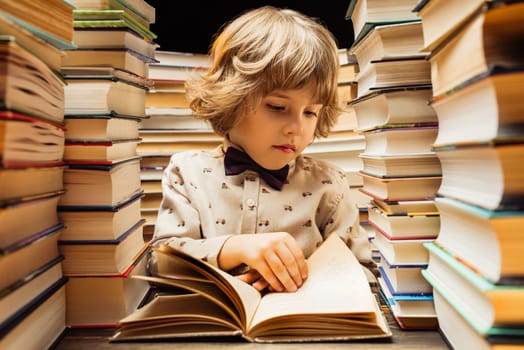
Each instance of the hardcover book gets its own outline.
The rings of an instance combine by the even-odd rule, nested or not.
[[[494,283],[504,283],[509,284],[522,283],[524,275],[524,258],[521,253],[524,249],[524,240],[520,239],[521,228],[524,223],[524,211],[493,211],[461,201],[443,197],[436,197],[435,201],[441,217],[441,229],[436,242],[449,252],[478,273]],[[460,231],[460,235],[455,234]]]
[[[390,339],[391,332],[372,292],[363,269],[344,242],[334,233],[326,240],[308,260],[309,275],[304,285],[295,293],[271,293],[263,294],[235,277],[203,261],[166,246],[160,247],[158,251],[159,263],[159,277],[146,276],[142,277],[153,283],[185,289],[190,293],[160,295],[132,314],[121,320],[112,341],[123,341],[212,336],[236,336],[252,342],[291,342],[369,339]],[[330,292],[329,298],[325,297],[326,287]]]

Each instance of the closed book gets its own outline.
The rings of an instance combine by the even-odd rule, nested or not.
[[[64,82],[46,63],[19,44],[15,36],[7,35],[0,35],[0,68],[2,79],[0,83],[0,109],[9,110],[32,116],[36,116],[57,123],[62,123],[64,115]]]
[[[139,158],[131,158],[124,161],[111,164],[88,164],[70,165],[64,172],[64,187],[66,191],[61,197],[59,202],[59,206],[85,206],[86,209],[90,207],[100,207],[115,206],[123,202],[133,195],[142,192],[140,186],[140,169]]]
[[[346,20],[351,20],[355,39],[354,42],[358,42],[365,34],[375,26],[380,24],[413,21],[420,21],[417,13],[411,12],[417,3],[417,0],[403,0],[392,3],[388,1],[378,1],[350,0],[345,16]]]
[[[524,322],[524,317],[520,311],[519,305],[524,305],[524,285],[514,285],[494,284],[463,264],[436,243],[424,244],[430,255],[428,267],[423,273],[424,276],[434,288],[440,292],[448,301],[471,325],[478,333],[486,335],[493,334],[519,334],[524,337],[524,330],[522,326]]]
[[[156,21],[156,8],[151,4],[144,0],[70,0],[70,2],[74,4],[78,10],[123,10],[134,18],[138,20],[148,26]]]
[[[67,283],[67,278],[63,277],[30,302],[18,313],[4,323],[0,325],[0,347],[6,349],[21,348],[53,348],[59,340],[66,330],[65,316],[66,306],[65,284]]]
[[[138,308],[150,287],[147,281],[135,278],[136,275],[143,275],[147,273],[147,261],[148,257],[147,250],[142,250],[141,254],[134,257],[122,273],[110,275],[100,275],[96,274],[80,276],[69,276],[66,288],[67,303],[66,314],[66,324],[73,328],[114,328],[120,319],[127,316]]]
[[[141,253],[144,248],[144,241],[142,235],[143,220],[139,219],[134,225],[121,235],[115,239],[111,240],[91,240],[88,238],[81,240],[65,240],[59,239],[58,244],[59,249],[64,258],[63,267],[64,275],[71,276],[91,275],[95,274],[102,275],[111,275],[123,273],[137,255]]]
[[[524,121],[524,105],[522,101],[520,92],[524,87],[524,69],[510,70],[492,69],[483,73],[446,95],[435,97],[430,104],[438,115],[439,129],[434,147],[471,142],[506,142],[514,140],[523,139]],[[485,121],[479,124],[478,120]]]
[[[0,291],[15,283],[45,264],[57,258],[60,254],[58,250],[57,241],[60,233],[65,226],[61,223],[53,227],[48,228],[40,232],[37,232],[30,236],[19,240],[8,246],[0,248]]]
[[[477,332],[467,321],[438,290],[434,290],[434,302],[440,330],[443,337],[447,344],[455,349],[470,348],[492,350],[508,350],[521,349],[524,345],[524,337],[518,334],[512,335],[494,335],[486,336]]]
[[[358,155],[362,160],[362,167],[361,171],[374,176],[386,178],[391,177],[409,177],[432,176],[440,176],[442,173],[439,157],[433,152],[427,152],[429,153],[411,154],[387,155],[373,155],[362,153]]]
[[[426,86],[431,83],[430,63],[423,57],[421,58],[413,58],[389,60],[375,61],[369,62],[363,70],[360,70],[357,76],[358,86],[358,92],[357,99],[371,93],[375,90],[387,88],[410,87]]]
[[[149,24],[139,20],[126,9],[78,9],[74,11],[74,20],[73,24],[75,29],[80,28],[126,28],[131,30],[141,36],[152,41],[156,39],[157,35],[151,31]]]
[[[412,124],[421,125],[425,123],[436,124],[438,120],[435,110],[427,103],[431,99],[432,93],[431,86],[424,86],[417,88],[406,88],[402,87],[395,89],[380,89],[360,98],[356,98],[349,103],[354,107],[359,131],[380,128],[387,125],[400,125]]]
[[[170,66],[159,64],[151,63],[153,64],[149,64],[148,75],[149,78],[154,80],[181,81],[185,81],[191,78],[201,76],[207,71],[208,67],[181,66]]]
[[[145,181],[141,181],[141,185],[144,190],[145,195],[149,194],[160,193],[162,192],[161,182],[152,180],[154,181],[143,180]]]
[[[28,166],[30,167],[10,168],[0,168],[0,203],[15,203],[21,200],[49,193],[57,193],[63,191],[63,178],[64,166]],[[33,180],[38,179],[38,181]]]
[[[391,266],[404,266],[404,267],[425,265],[428,263],[429,255],[427,251],[423,246],[423,243],[433,241],[433,239],[413,239],[391,240],[378,231],[372,241],[375,246],[383,257]]]
[[[140,130],[167,130],[172,129],[189,130],[193,130],[201,132],[213,132],[210,123],[206,120],[196,118],[190,109],[182,108],[165,108],[147,107],[146,112],[147,118],[143,119],[140,124]]]
[[[104,115],[93,115],[91,116],[66,116],[65,121],[66,132],[65,137],[70,140],[102,141],[107,140],[130,140],[139,138],[139,128],[141,119]]]
[[[427,264],[403,266],[391,265],[386,259],[381,259],[379,263],[378,268],[392,295],[400,296],[404,295],[409,296],[418,294],[422,296],[432,294],[432,287],[422,275],[421,270],[427,268]]]
[[[431,80],[433,88],[433,94],[437,96],[446,93],[479,74],[488,70],[494,66],[511,67],[519,67],[523,66],[521,53],[518,48],[523,44],[524,26],[523,18],[524,4],[518,2],[514,3],[510,2],[501,6],[486,6],[483,11],[478,12],[457,31],[441,44],[439,48],[434,50],[428,59],[431,66]]]
[[[393,201],[387,201],[381,200],[377,198],[371,198],[370,204],[379,208],[383,212],[389,215],[415,215],[419,214],[434,215],[440,214],[437,208],[433,199],[429,200],[417,200],[411,201],[407,200]]]
[[[74,6],[69,1],[51,0],[41,4],[37,4],[30,0],[17,1],[16,3],[9,0],[2,0],[0,3],[3,15],[12,19],[16,19],[18,23],[24,24],[25,28],[29,29],[34,33],[36,33],[45,40],[50,40],[55,45],[61,49],[70,49],[75,46],[72,42],[73,30],[73,17]]]
[[[393,317],[401,329],[409,330],[438,329],[438,322],[432,295],[424,296],[413,294],[411,296],[407,295],[400,297],[393,295],[385,282],[384,278],[380,277],[378,278],[379,288],[379,294],[390,310]]]
[[[359,66],[357,62],[353,60],[352,61],[344,64],[340,64],[338,70],[338,81],[337,81],[339,86],[346,85],[350,85],[347,83],[356,83],[357,79],[356,78],[359,70]]]
[[[35,33],[29,30],[22,25],[15,19],[4,14],[0,16],[0,33],[11,36],[16,37],[17,43],[42,61],[51,69],[56,72],[60,71],[61,63],[61,58],[63,54],[62,50],[57,47],[48,41],[44,40]]]
[[[123,70],[141,77],[148,78],[148,71],[147,67],[148,63],[153,62],[154,58],[147,57],[129,49],[109,49],[105,50],[83,49],[75,49],[67,52],[62,59],[62,66],[66,68],[87,66],[91,65],[96,66],[105,66]]]
[[[390,215],[383,212],[378,207],[368,207],[368,221],[387,238],[391,240],[412,239],[433,239],[437,237],[440,229],[440,218],[438,214],[400,214]]]
[[[124,116],[145,117],[145,89],[139,86],[133,85],[121,80],[109,79],[100,78],[102,79],[67,79],[68,84],[65,89],[65,115],[93,115],[102,114],[111,115],[115,114]]]
[[[156,58],[156,50],[159,45],[151,41],[126,28],[76,28],[73,36],[75,44],[82,49],[129,49],[142,55],[147,57]]]
[[[3,145],[0,149],[0,162],[3,167],[14,167],[21,168],[31,166],[48,166],[53,165],[55,166],[63,164],[63,158],[65,138],[65,128],[61,125],[41,119],[11,111],[0,111],[0,141]]]
[[[56,282],[63,278],[61,263],[64,257],[60,256],[51,261],[35,269],[19,280],[15,282],[6,288],[0,291],[0,324],[5,326],[7,321],[11,320],[18,315],[29,305]]]
[[[34,234],[55,226],[59,224],[59,220],[56,209],[60,197],[63,191],[59,192],[55,192],[11,202],[5,203],[0,202],[0,248],[3,249],[18,241],[26,239]],[[21,220],[21,218],[31,218],[31,220]]]
[[[155,54],[158,61],[159,61],[158,65],[168,66],[191,67],[201,67],[206,68],[210,67],[212,62],[211,57],[207,54],[191,52],[186,52],[167,50],[156,50]]]
[[[462,2],[451,2],[444,0],[420,0],[413,9],[421,19],[423,24],[424,50],[433,50],[449,37],[478,11],[482,11],[482,8],[489,5],[493,0],[474,0]]]
[[[438,125],[426,126],[418,126],[404,126],[388,127],[369,130],[364,132],[365,144],[364,155],[397,155],[420,154],[432,152],[432,145],[437,137],[438,129]]]
[[[511,284],[521,284],[524,279],[524,258],[521,253],[524,248],[524,243],[520,236],[521,228],[524,223],[524,211],[493,211],[450,198],[444,197],[436,197],[435,202],[439,210],[441,221],[441,229],[436,242],[461,261],[475,271],[494,283]],[[460,235],[455,234],[460,231]]]
[[[106,140],[102,141],[80,140],[66,140],[64,151],[64,161],[69,162],[80,162],[84,161],[89,162],[102,162],[109,161],[116,162],[122,160],[131,158],[137,156],[137,146],[141,139],[137,138],[138,139],[118,140]]]
[[[172,155],[177,152],[189,150],[213,150],[222,143],[221,139],[216,137],[216,135],[210,134],[210,136],[203,139],[196,138],[192,139],[179,140],[175,137],[171,140],[166,140],[150,142],[142,142],[137,145],[137,154],[142,157],[153,156],[165,156]],[[144,137],[142,133],[140,137]]]
[[[359,190],[374,198],[385,201],[427,200],[433,198],[440,186],[442,180],[442,176],[412,177],[406,177],[384,178],[369,175],[361,171],[359,174],[363,177],[363,187]]]
[[[144,210],[158,210],[160,207],[161,202],[163,198],[163,196],[161,192],[158,192],[154,193],[145,193],[143,198],[141,201],[141,209]]]
[[[388,60],[392,59],[418,57],[425,57],[429,53],[422,51],[423,45],[423,39],[422,24],[419,20],[412,22],[406,22],[386,24],[379,24],[370,29],[368,33],[357,42],[350,48],[350,53],[354,55],[358,63],[360,70],[364,70],[366,65],[373,61]]]
[[[72,206],[58,206],[58,216],[65,226],[65,230],[61,234],[61,240],[81,240],[85,239],[98,240],[111,240],[119,237],[137,222],[140,217],[140,213],[142,193],[138,193],[133,195],[123,202],[115,206],[100,207]]]
[[[84,66],[62,66],[60,71],[66,80],[85,79],[107,79],[117,81],[122,81],[149,91],[154,87],[154,81],[146,77],[137,75],[128,71],[119,68],[115,68],[105,65],[88,65]]]
[[[524,156],[524,144],[518,143],[514,144],[470,143],[438,148],[435,149],[442,165],[442,183],[438,190],[439,195],[453,198],[492,210],[519,210],[523,208],[524,188],[524,164],[521,160]]]
[[[145,105],[146,108],[154,107],[161,108],[190,108],[190,102],[187,95],[186,95],[185,91],[156,91],[154,92],[150,92],[146,94],[146,98]]]

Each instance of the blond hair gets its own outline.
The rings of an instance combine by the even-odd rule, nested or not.
[[[291,9],[281,9],[270,6],[264,6],[244,13],[224,26],[212,45],[210,52],[212,63],[211,68],[201,77],[187,80],[186,86],[191,106],[197,117],[208,120],[217,134],[225,136],[244,114],[247,108],[254,108],[259,104],[262,98],[276,89],[294,89],[303,87],[311,78],[317,79],[315,96],[323,107],[320,112],[315,136],[326,136],[338,117],[340,110],[337,92],[338,58],[336,41],[331,32],[316,20]]]

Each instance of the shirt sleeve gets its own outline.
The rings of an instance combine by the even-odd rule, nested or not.
[[[324,217],[320,221],[324,223],[321,229],[323,233],[324,239],[334,233],[339,235],[348,245],[359,261],[365,265],[372,261],[371,252],[371,245],[366,233],[359,230],[359,215],[357,206],[355,202],[352,198],[350,188],[345,174],[340,169],[333,177],[334,190],[327,196]]]
[[[202,232],[200,222],[200,215],[198,211],[192,204],[190,191],[182,174],[175,155],[171,159],[163,174],[162,183],[163,198],[159,209],[153,238],[151,244],[154,246],[164,243],[182,250],[197,258],[202,259],[218,267],[218,255],[224,243],[230,236],[226,235],[209,238],[205,237]],[[156,260],[153,253],[151,257],[150,266],[151,271],[155,271]]]

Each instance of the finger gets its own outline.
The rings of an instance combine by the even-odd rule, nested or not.
[[[264,256],[267,264],[269,267],[273,275],[286,291],[293,292],[297,290],[297,284],[295,283],[288,270],[279,256],[275,251],[271,250]],[[273,284],[273,280],[267,279],[268,283],[276,288]],[[276,250],[278,251],[278,247]]]
[[[247,272],[242,274],[236,275],[237,278],[242,281],[249,284],[252,284],[261,278],[261,275],[255,270],[251,270]]]
[[[286,289],[274,272],[274,267],[270,264],[282,265],[279,258],[272,252],[264,254],[263,258],[260,264],[258,264],[257,268],[256,266],[257,270],[264,279],[275,291],[280,292],[284,291]]]
[[[269,284],[264,278],[260,278],[253,283],[252,282],[252,286],[259,291],[261,291],[265,289],[269,286]]]
[[[308,269],[305,257],[303,252],[301,248],[297,245],[295,241],[291,241],[293,242],[286,242],[286,244],[291,252],[295,258],[302,281],[306,279],[308,275]]]
[[[284,265],[285,269],[287,270],[287,274],[293,279],[294,283],[297,287],[301,286],[303,282],[302,273],[299,268],[298,264],[297,259],[288,245],[283,243],[277,247],[276,253]],[[285,286],[287,285],[281,280]]]

